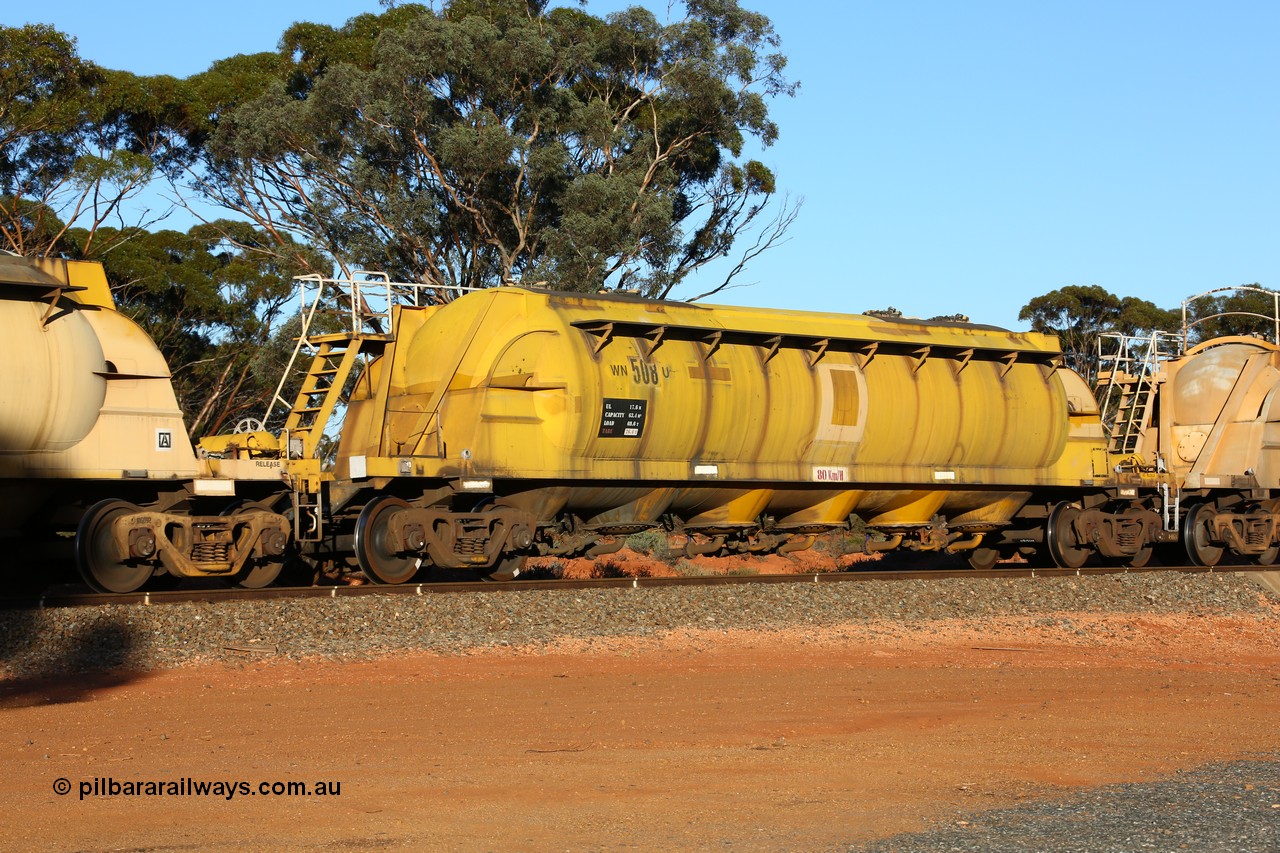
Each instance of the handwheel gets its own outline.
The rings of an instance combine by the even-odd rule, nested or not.
[[[1046,549],[1058,567],[1069,569],[1077,569],[1084,565],[1091,553],[1091,548],[1081,547],[1072,526],[1073,522],[1080,514],[1081,510],[1076,506],[1068,502],[1063,502],[1055,506],[1048,519],[1046,526]]]
[[[1212,567],[1218,564],[1224,554],[1225,548],[1212,546],[1212,519],[1216,513],[1212,504],[1202,503],[1188,509],[1183,519],[1182,540],[1189,561],[1193,566]]]
[[[392,496],[382,495],[375,498],[364,507],[355,524],[354,539],[355,556],[362,573],[374,583],[385,584],[399,584],[408,581],[418,572],[421,562],[417,554],[400,552],[392,548],[389,521],[394,513],[411,507],[408,503]]]
[[[117,518],[140,511],[138,507],[121,500],[108,499],[99,502],[90,507],[80,521],[75,538],[76,563],[79,573],[86,584],[98,592],[123,594],[136,591],[150,579],[154,570],[149,562],[131,560],[116,547],[112,534],[112,525]]]
[[[234,427],[232,431],[236,434],[242,434],[265,431],[264,423],[261,419],[250,417],[242,418]]]

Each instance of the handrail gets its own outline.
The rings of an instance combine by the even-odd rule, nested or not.
[[[1280,292],[1264,288],[1245,285],[1241,286],[1216,288],[1185,298],[1182,303],[1182,333],[1184,350],[1188,346],[1190,329],[1208,321],[1229,316],[1253,317],[1271,321],[1273,325],[1273,335],[1272,342],[1280,346]],[[1228,311],[1197,318],[1188,323],[1188,307],[1192,302],[1222,292],[1252,292],[1272,297],[1273,311],[1271,315],[1248,311]]]
[[[1100,418],[1113,449],[1124,449],[1145,426],[1143,419],[1151,413],[1146,405],[1138,405],[1139,396],[1154,391],[1153,378],[1162,362],[1179,357],[1183,352],[1184,334],[1156,331],[1143,335],[1129,335],[1118,333],[1100,334],[1097,341],[1098,380],[1095,386],[1095,396],[1100,407]],[[1121,386],[1129,386],[1128,411],[1122,411],[1126,398]],[[1108,343],[1112,344],[1110,354],[1105,348]]]
[[[378,335],[393,335],[393,306],[423,307],[443,303],[470,292],[486,289],[465,286],[393,281],[387,273],[371,270],[354,270],[350,278],[328,277],[316,273],[294,277],[301,325],[295,345],[262,420],[265,425],[274,412],[281,408],[289,410],[294,402],[283,397],[284,390],[295,371],[295,365],[304,350],[314,352],[317,345],[311,340],[314,323],[324,304],[333,304],[344,318],[345,333],[357,336],[365,333],[366,327],[372,327]]]

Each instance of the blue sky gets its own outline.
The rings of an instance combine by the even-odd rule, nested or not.
[[[1280,102],[1276,97],[1280,74],[1280,2],[919,2],[844,2],[827,4],[742,0],[744,6],[769,15],[782,38],[791,77],[803,83],[798,97],[773,103],[782,138],[760,156],[778,174],[780,189],[805,200],[788,242],[755,262],[735,288],[715,302],[850,312],[893,305],[911,316],[966,313],[975,321],[1017,328],[1017,310],[1033,297],[1068,284],[1092,284],[1175,308],[1188,294],[1250,282],[1280,288]],[[205,4],[110,4],[46,0],[38,4],[4,4],[0,25],[46,22],[77,38],[82,57],[136,73],[187,76],[226,56],[274,49],[280,33],[296,19],[340,24],[357,13],[381,10],[376,0],[283,0]],[[587,10],[602,15],[628,3],[590,2]],[[642,4],[665,16],[665,1]],[[701,281],[676,294],[694,295]]]

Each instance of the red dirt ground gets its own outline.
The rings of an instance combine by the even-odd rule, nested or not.
[[[0,687],[3,843],[8,849],[181,850],[378,849],[489,850],[644,849],[825,850],[1080,787],[1160,777],[1177,770],[1277,749],[1276,709],[1280,707],[1280,652],[1273,619],[1245,616],[1059,615],[905,627],[888,622],[812,632],[769,633],[693,632],[652,640],[578,641],[550,653],[516,649],[449,658],[422,654],[360,664],[264,662]],[[339,796],[78,796],[82,782],[171,782],[196,781],[341,783]],[[61,797],[52,788],[61,777],[72,791]]]

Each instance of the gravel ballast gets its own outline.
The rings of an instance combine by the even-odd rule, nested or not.
[[[1223,763],[1176,773],[1173,777],[1155,782],[1120,784],[1091,789],[1063,798],[972,814],[957,814],[953,825],[927,832],[903,835],[848,849],[850,853],[943,853],[981,851],[985,853],[1026,853],[1031,850],[1058,853],[1132,853],[1136,851],[1198,851],[1202,853],[1266,853],[1280,848],[1280,756],[1274,755],[1264,760]]]
[[[117,668],[141,670],[176,666],[193,661],[245,661],[247,657],[303,659],[369,659],[410,649],[455,655],[489,647],[537,647],[568,638],[658,637],[670,631],[687,629],[769,631],[887,621],[911,625],[946,619],[977,620],[1002,616],[1043,616],[1081,612],[1223,614],[1240,612],[1280,620],[1271,604],[1280,600],[1245,574],[1161,572],[1072,578],[944,579],[825,584],[799,583],[723,586],[405,595],[90,607],[0,611],[0,671],[17,678]],[[1069,618],[1048,623],[1070,629]]]
[[[1280,626],[1280,597],[1246,574],[1157,572],[1086,577],[984,578],[818,583],[504,591],[458,594],[380,595],[0,611],[0,670],[20,692],[26,680],[96,671],[161,669],[196,663],[239,665],[259,660],[371,660],[412,651],[461,656],[498,648],[524,649],[534,653],[610,647],[610,642],[671,638],[682,650],[735,642],[720,632],[755,631],[769,643],[823,642],[823,637],[840,639],[846,626],[888,647],[930,638],[960,624],[982,638],[973,647],[986,647],[984,631],[1002,639],[989,645],[1034,646],[1039,642],[1098,648],[1142,636],[1147,623],[1193,627],[1201,641],[1244,624],[1247,637],[1270,637]],[[932,829],[849,848],[850,853],[905,853],[909,851],[1265,851],[1280,850],[1280,753],[1187,771],[1162,780],[1073,791],[1031,789],[1033,798],[1013,808],[979,811],[971,801],[945,805]],[[1183,636],[1165,633],[1159,655],[1177,661]]]

